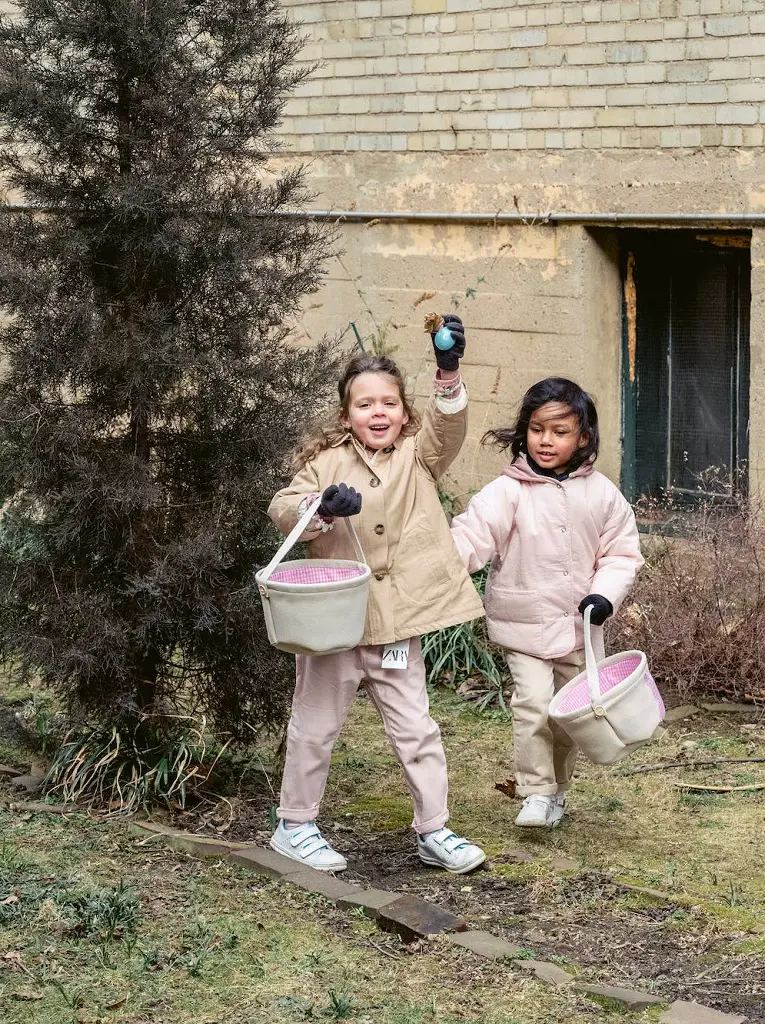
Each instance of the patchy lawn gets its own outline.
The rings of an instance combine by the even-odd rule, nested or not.
[[[486,928],[593,981],[638,986],[667,998],[693,999],[765,1023],[765,850],[761,841],[765,809],[764,793],[696,794],[676,789],[675,782],[752,785],[765,780],[765,763],[625,774],[636,766],[660,761],[765,756],[765,724],[757,714],[702,714],[670,725],[662,740],[611,769],[582,764],[565,826],[553,832],[519,831],[511,825],[518,806],[493,787],[510,775],[510,725],[502,714],[478,714],[443,693],[433,702],[450,758],[453,826],[481,842],[491,857],[489,869],[456,878],[419,865],[408,826],[412,813],[405,787],[371,703],[359,699],[336,750],[322,824],[350,860],[349,879],[422,895],[462,913],[473,927]],[[0,811],[0,1017],[12,1024],[112,1021],[154,1024],[351,1019],[389,1024],[534,1024],[656,1021],[660,1011],[634,1014],[532,981],[516,964],[490,964],[441,940],[409,947],[350,912],[338,911],[320,899],[259,878],[224,862],[200,862],[166,851],[154,837],[138,837],[124,821]],[[227,799],[174,819],[179,826],[233,838],[267,840],[273,754],[268,749],[228,760],[218,786]],[[0,732],[4,760],[28,765],[8,715]]]

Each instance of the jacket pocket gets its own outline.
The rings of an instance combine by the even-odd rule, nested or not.
[[[486,597],[486,612],[497,622],[507,622],[508,624],[541,625],[541,609],[538,591],[516,589],[493,585],[488,585]]]

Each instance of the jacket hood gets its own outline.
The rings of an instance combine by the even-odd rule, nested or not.
[[[502,469],[502,474],[525,483],[543,484],[551,481],[556,482],[555,477],[537,473],[528,463],[524,454],[518,456],[516,461],[508,464]],[[569,475],[567,479],[589,476],[594,470],[594,463],[590,461],[581,465]]]

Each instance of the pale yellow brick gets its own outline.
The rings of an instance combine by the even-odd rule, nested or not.
[[[601,128],[621,126],[633,126],[635,123],[635,111],[625,108],[616,108],[608,107],[597,111],[596,116],[596,125]]]
[[[711,105],[699,105],[683,105],[676,108],[675,113],[675,123],[678,125],[695,125],[716,124],[716,108]]]
[[[746,79],[760,75],[765,73],[765,60],[760,69],[755,68],[754,63],[746,60],[726,60],[724,61],[713,61],[709,63],[709,81]]]
[[[616,85],[624,83],[626,79],[626,66],[618,65],[606,65],[587,69],[587,80],[589,85]]]
[[[707,146],[718,146],[722,144],[723,129],[719,126],[705,126],[701,128],[702,145]]]
[[[757,107],[740,104],[728,104],[717,108],[717,123],[730,125],[735,124],[744,125],[757,123],[759,119],[759,111]]]
[[[667,128],[660,131],[660,145],[665,148],[678,148],[680,145],[680,130],[675,128]]]
[[[586,29],[586,38],[588,42],[595,43],[612,42],[624,40],[627,26],[622,23],[599,23],[601,24],[588,25]]]
[[[560,45],[571,46],[585,42],[587,37],[587,29],[585,25],[557,25],[548,28],[548,45],[553,46]]]
[[[697,83],[707,81],[709,74],[709,64],[705,61],[684,61],[668,65],[666,79],[670,82],[693,82]]]
[[[446,0],[412,0],[412,13],[417,14],[445,13],[447,9],[447,5]]]
[[[667,80],[668,70],[668,66],[664,64],[644,64],[640,65],[627,65],[625,69],[626,78],[626,82],[632,84],[647,84],[660,83]]]
[[[639,148],[642,143],[642,133],[643,129],[630,128],[622,130],[620,138],[620,143],[623,148]]]
[[[556,67],[551,69],[551,86],[586,86],[588,83],[588,69],[565,66],[561,67]]]
[[[737,126],[726,126],[723,130],[721,144],[725,146],[739,146],[743,144],[743,131],[741,127]]]
[[[568,150],[569,149],[577,149],[582,147],[583,143],[583,133],[579,130],[568,130],[563,133],[564,142],[562,147]]]
[[[508,149],[517,150],[525,149],[528,147],[527,134],[525,131],[520,131],[516,132],[509,132],[507,137],[508,145]]]
[[[556,110],[526,110],[521,112],[522,122],[522,127],[528,129],[543,129],[557,127],[559,124],[559,112]]]
[[[689,29],[689,24],[686,20],[668,20],[663,23],[664,33],[664,37],[668,39],[685,38],[690,34]]]
[[[556,88],[544,88],[540,89],[535,89],[532,94],[532,107],[562,107],[568,105],[568,93],[566,89]]]
[[[765,138],[765,130],[762,125],[756,125],[752,126],[747,126],[743,127],[742,140],[744,146],[762,146]]]
[[[609,106],[632,107],[637,107],[645,105],[646,89],[634,86],[625,87],[609,88],[607,91],[607,102]]]
[[[595,126],[596,110],[591,108],[580,108],[576,109],[561,110],[560,115],[560,124],[562,128],[589,128]]]
[[[410,36],[405,43],[405,51],[410,54],[434,54],[439,52],[440,48],[440,40],[434,36]]]
[[[459,58],[459,67],[460,71],[472,71],[489,70],[495,66],[495,60],[493,52],[487,51],[485,52],[476,52],[461,54]]]
[[[674,125],[675,113],[675,107],[671,106],[664,106],[662,107],[647,107],[636,111],[636,125],[640,126],[655,127],[664,127]]]
[[[619,128],[606,128],[601,130],[601,146],[605,149],[614,149],[621,148],[622,142],[622,130]]]
[[[628,41],[653,41],[665,38],[664,25],[660,22],[646,22],[641,21],[637,22],[626,24],[624,38]]]
[[[640,136],[641,148],[657,148],[659,145],[660,133],[658,128],[640,128]]]

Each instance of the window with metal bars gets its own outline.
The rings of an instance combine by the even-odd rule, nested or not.
[[[664,230],[624,232],[622,249],[623,293],[623,438],[622,487],[631,501],[646,498],[681,500],[730,496],[745,489],[748,434],[750,268],[750,238],[748,232],[726,234]]]

